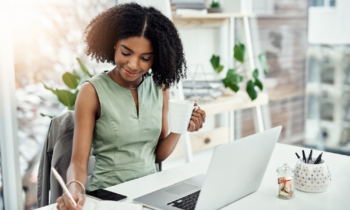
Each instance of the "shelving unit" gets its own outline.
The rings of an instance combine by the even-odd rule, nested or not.
[[[182,136],[183,144],[183,153],[179,147],[177,147],[170,158],[179,156],[184,153],[187,162],[192,162],[192,153],[199,150],[216,146],[225,142],[232,141],[234,140],[234,110],[253,108],[255,127],[257,132],[262,132],[264,129],[261,107],[260,106],[268,103],[268,97],[267,93],[259,93],[259,97],[252,102],[245,91],[243,92],[239,92],[233,96],[222,96],[205,104],[201,104],[201,108],[205,110],[208,115],[212,115],[227,112],[229,112],[229,126],[225,127],[217,128],[207,132],[198,134],[190,135],[187,133]],[[251,40],[249,21],[248,18],[256,16],[254,14],[224,13],[211,13],[209,14],[196,14],[176,15],[172,15],[172,19],[176,27],[180,29],[183,28],[210,27],[219,27],[228,26],[229,30],[228,43],[229,60],[227,65],[230,69],[234,67],[233,52],[235,41],[234,26],[236,17],[242,20],[244,31],[244,35],[243,37],[246,44],[246,51],[249,57],[253,58],[253,50]],[[255,69],[255,60],[250,58],[247,69]],[[180,83],[180,87],[177,94],[183,100],[183,91]],[[248,78],[250,78],[252,72],[246,71]],[[215,141],[210,140],[215,138]],[[192,149],[192,144],[195,147]]]
[[[259,97],[252,102],[246,92],[240,91],[235,94],[231,96],[221,96],[209,102],[205,103],[201,103],[201,108],[206,111],[206,115],[212,115],[217,114],[250,108],[267,104],[269,100],[268,93],[259,93]],[[233,135],[230,131],[233,125],[231,123],[230,126],[219,127],[209,131],[197,134],[190,135],[190,142],[193,148],[191,152],[197,152],[206,149],[214,147],[229,141],[233,141]],[[185,150],[178,145],[170,157],[170,159],[182,156]]]

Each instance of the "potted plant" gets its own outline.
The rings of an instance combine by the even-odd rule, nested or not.
[[[221,13],[223,11],[221,7],[220,6],[220,2],[219,4],[218,0],[212,0],[212,2],[210,6],[210,8],[208,8],[208,13]]]
[[[51,91],[58,98],[57,102],[62,104],[67,107],[68,110],[74,110],[75,108],[75,103],[79,90],[81,86],[86,80],[87,79],[92,77],[88,70],[81,60],[78,58],[76,58],[80,66],[80,70],[76,71],[75,69],[71,74],[70,72],[66,72],[62,75],[62,79],[64,83],[69,89],[54,89],[49,87],[42,82],[45,88],[46,89]],[[41,113],[40,112],[41,116],[46,116],[52,118],[56,116]],[[46,98],[42,96],[38,95],[42,100],[46,100]]]
[[[252,101],[256,99],[258,95],[258,90],[263,91],[263,85],[259,78],[259,71],[257,68],[253,70],[253,72],[251,76],[244,77],[241,73],[242,73],[242,68],[244,63],[246,62],[245,57],[245,45],[239,41],[239,43],[234,46],[234,59],[241,64],[233,69],[228,69],[226,76],[223,80],[224,86],[230,89],[236,93],[240,88],[240,83],[247,80],[246,87],[246,91]],[[220,56],[213,55],[210,61],[214,70],[219,73],[223,70],[224,66],[220,64]],[[265,75],[267,74],[267,68],[266,57],[264,53],[262,53],[258,56],[260,64]],[[249,58],[252,59],[254,58]]]

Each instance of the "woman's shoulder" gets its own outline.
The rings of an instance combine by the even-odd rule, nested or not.
[[[104,71],[97,74],[90,78],[85,80],[80,89],[80,91],[82,91],[85,93],[83,94],[92,95],[96,95],[103,85],[107,81],[108,77],[107,72],[109,71]]]
[[[88,79],[85,80],[90,82],[94,83],[93,82],[101,81],[105,81],[107,80],[106,76],[108,77],[107,73],[108,71],[107,70],[100,72],[101,73],[95,75]]]

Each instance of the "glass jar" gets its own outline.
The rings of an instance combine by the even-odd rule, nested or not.
[[[285,163],[282,167],[278,167],[276,170],[277,174],[277,184],[278,182],[277,191],[277,196],[278,198],[287,200],[291,199],[295,197],[294,192],[294,170],[286,164]]]

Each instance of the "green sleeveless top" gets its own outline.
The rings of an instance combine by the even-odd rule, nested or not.
[[[155,151],[162,128],[162,118],[163,96],[162,89],[156,86],[151,76],[146,77],[137,89],[138,95],[139,116],[138,116],[134,100],[130,90],[119,85],[112,80],[104,71],[88,80],[94,87],[97,93],[99,99],[101,110],[100,118],[95,121],[95,126],[93,135],[92,150],[96,160],[93,174],[90,181],[89,190],[91,191],[108,187],[141,177],[151,174],[156,172],[155,163]]]

